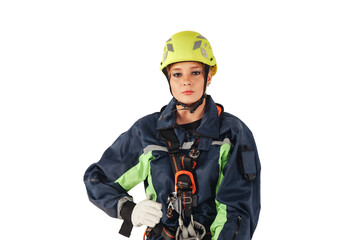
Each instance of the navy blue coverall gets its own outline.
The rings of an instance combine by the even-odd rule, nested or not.
[[[194,141],[195,135],[200,137],[198,148],[201,152],[194,173],[198,203],[193,209],[194,220],[204,225],[207,232],[211,233],[212,239],[225,240],[233,239],[240,240],[247,240],[251,239],[258,221],[260,209],[260,163],[255,142],[252,134],[248,127],[238,118],[223,111],[220,105],[215,104],[211,97],[207,96],[204,116],[194,135],[188,134],[185,129],[176,124],[176,112],[170,112],[176,108],[174,99],[161,111],[146,116],[140,119],[127,131],[119,136],[116,140],[105,152],[100,160],[89,167],[85,173],[84,180],[90,201],[112,217],[121,219],[119,212],[127,201],[134,200],[127,192],[142,181],[145,187],[146,195],[151,194],[153,200],[162,204],[163,217],[161,221],[164,225],[177,228],[179,220],[175,217],[169,218],[167,214],[167,200],[170,193],[174,192],[174,175],[167,150],[166,143],[159,136],[159,130],[173,127],[183,152],[189,151],[190,147]]]

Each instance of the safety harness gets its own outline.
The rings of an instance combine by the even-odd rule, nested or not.
[[[197,189],[194,177],[194,170],[196,167],[200,152],[198,148],[200,140],[200,136],[196,135],[194,142],[190,148],[188,155],[182,153],[179,142],[173,127],[171,128],[163,129],[159,131],[161,138],[166,142],[172,168],[174,175],[175,191],[168,196],[168,206],[167,217],[170,218],[174,217],[174,210],[179,216],[179,227],[176,229],[163,225],[161,222],[153,228],[147,228],[144,237],[157,237],[161,235],[165,240],[183,240],[210,239],[211,237],[210,233],[207,233],[204,226],[193,219],[192,208],[197,206],[197,197],[196,193]],[[223,112],[223,107],[217,104],[218,116],[220,118]]]
[[[196,190],[196,186],[193,174],[193,170],[195,169],[200,152],[198,149],[198,144],[201,139],[197,136],[194,142],[190,149],[189,155],[187,156],[181,153],[179,143],[173,128],[169,128],[161,131],[160,133],[163,139],[167,141],[168,146],[167,146],[173,171],[175,178],[175,192],[170,195],[168,200],[169,204],[169,214],[171,214],[170,210],[174,210],[180,214],[182,218],[187,218],[191,217],[192,209],[193,206],[196,206],[197,202]]]
[[[159,224],[152,229],[148,228],[145,234],[147,236],[151,236],[155,237],[160,235],[167,240],[173,239],[180,240],[190,240],[203,239],[206,234],[206,230],[203,225],[193,220],[192,208],[197,206],[196,184],[194,178],[194,170],[197,164],[197,160],[200,154],[200,150],[197,148],[200,141],[200,137],[196,136],[195,140],[191,147],[188,155],[181,153],[179,142],[175,133],[174,128],[169,128],[160,131],[160,135],[167,143],[167,147],[175,179],[175,192],[171,193],[168,198],[168,207],[167,216],[170,218],[174,216],[174,211],[178,213],[179,217],[179,226],[175,233],[174,229],[169,228]],[[185,221],[188,222],[186,227]],[[162,227],[161,231],[158,230]]]

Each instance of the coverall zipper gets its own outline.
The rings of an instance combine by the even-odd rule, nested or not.
[[[235,240],[239,232],[240,227],[242,219],[241,216],[238,216],[237,221],[237,228],[234,235],[232,240]]]

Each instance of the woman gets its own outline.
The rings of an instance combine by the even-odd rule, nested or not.
[[[167,78],[173,98],[161,111],[141,118],[126,132],[121,135],[105,152],[100,161],[90,166],[85,173],[84,179],[90,201],[112,217],[125,220],[119,233],[129,236],[133,226],[148,225],[144,238],[153,239],[251,239],[257,224],[260,210],[260,163],[254,139],[251,132],[243,122],[231,114],[224,112],[222,106],[214,103],[211,97],[206,94],[206,89],[218,69],[209,41],[197,32],[185,31],[173,35],[166,43],[161,64],[161,69]],[[144,182],[147,199],[135,204],[128,191],[141,182]]]

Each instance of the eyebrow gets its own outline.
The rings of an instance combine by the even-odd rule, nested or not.
[[[200,66],[192,66],[194,67],[190,67],[190,69],[201,68]],[[178,70],[183,70],[180,68],[174,68],[169,71]]]

